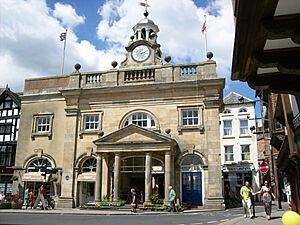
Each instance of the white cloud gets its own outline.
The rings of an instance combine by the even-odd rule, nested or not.
[[[74,27],[84,23],[86,17],[77,15],[76,10],[70,5],[59,3],[55,3],[54,7],[53,16],[61,20],[63,25],[64,25],[68,27]]]
[[[56,2],[54,11],[47,7],[46,0],[2,0],[0,17],[0,86],[5,86],[7,82],[12,89],[18,91],[22,91],[25,78],[47,75],[60,75],[62,56],[63,42],[59,42],[59,36],[65,26],[69,26],[67,41],[65,64],[65,74],[74,71],[73,67],[77,62],[82,65],[81,71],[93,71],[111,68],[111,62],[115,60],[119,63],[125,59],[125,47],[133,33],[132,28],[143,16],[143,8],[138,5],[139,0],[107,0],[98,11],[100,19],[97,29],[98,38],[107,42],[104,50],[99,50],[88,40],[79,40],[73,28],[85,22],[85,17],[77,14],[75,9],[69,5]],[[207,15],[208,43],[208,49],[214,53],[214,58],[217,62],[217,71],[220,76],[229,77],[230,71],[234,31],[233,26],[233,13],[230,0],[222,0],[212,1],[206,9],[197,7],[192,0],[150,0],[149,17],[159,26],[158,41],[161,45],[163,55],[172,55],[172,63],[200,62],[205,60],[205,42],[201,30],[205,12],[212,12]]]
[[[59,41],[59,34],[64,31],[63,23],[51,15],[51,9],[48,8],[45,0],[2,0],[0,17],[0,66],[1,70],[0,77],[0,87],[4,87],[7,83],[15,91],[23,91],[24,79],[32,77],[38,77],[48,75],[57,75],[61,73],[63,42]],[[118,51],[103,51],[97,50],[93,44],[86,40],[78,41],[78,38],[72,29],[68,29],[67,42],[64,73],[69,73],[74,71],[74,65],[79,62],[82,66],[82,71],[92,71],[110,68],[111,61],[122,58]],[[76,25],[76,20],[68,20],[69,25]],[[81,18],[73,10],[69,10],[74,13],[74,18]],[[67,9],[71,6],[64,5]]]
[[[201,62],[205,60],[205,37],[201,32],[201,28],[204,21],[204,15],[207,14],[208,50],[214,52],[214,58],[217,62],[217,72],[219,76],[225,77],[229,77],[232,58],[232,52],[234,32],[232,4],[230,0],[221,0],[213,1],[205,8],[197,7],[192,0],[150,0],[149,16],[160,28],[158,35],[158,41],[161,45],[163,55],[171,55],[173,63]],[[112,45],[116,43],[126,45],[130,37],[133,33],[131,29],[143,16],[143,8],[138,6],[138,0],[115,1],[111,0],[105,3],[99,10],[102,19],[98,25],[97,32],[99,39],[105,40]]]

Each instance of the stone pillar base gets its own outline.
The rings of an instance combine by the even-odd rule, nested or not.
[[[224,201],[223,197],[208,197],[204,206],[204,208],[209,209],[215,209],[224,210],[225,208]]]
[[[73,198],[65,197],[59,197],[59,199],[57,205],[58,208],[74,208],[74,200]]]

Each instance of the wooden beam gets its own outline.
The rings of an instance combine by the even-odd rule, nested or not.
[[[291,73],[298,74],[300,75],[300,47],[296,47],[294,48],[290,48],[274,49],[261,51],[256,53],[254,57],[259,62],[259,66],[262,67],[278,67],[279,71],[280,69],[293,70],[289,72]]]
[[[268,74],[264,74],[264,76],[260,76],[256,74],[254,74],[248,77],[247,81],[249,86],[255,90],[268,89],[272,92],[279,93],[286,93],[295,94],[299,95],[300,93],[299,82],[300,84],[300,76],[298,75],[291,74],[275,73],[270,73]]]
[[[271,39],[276,39],[291,38],[295,43],[300,44],[300,36],[299,32],[300,26],[300,13],[296,14],[294,14],[279,16],[272,18],[265,19],[262,23],[264,28],[268,31],[267,38],[273,40]]]

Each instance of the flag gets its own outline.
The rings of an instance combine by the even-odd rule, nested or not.
[[[60,41],[64,41],[66,38],[66,34],[68,33],[64,32],[60,34]]]
[[[204,35],[204,32],[206,32],[206,20],[203,24],[201,31]]]

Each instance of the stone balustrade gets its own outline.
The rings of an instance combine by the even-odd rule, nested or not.
[[[214,60],[209,60],[202,63],[180,64],[173,64],[167,63],[163,65],[143,66],[129,68],[127,67],[117,69],[115,68],[106,71],[90,72],[78,72],[78,71],[66,76],[62,76],[38,78],[27,79],[25,82],[25,87],[24,92],[29,94],[34,93],[41,93],[41,86],[43,91],[52,92],[62,89],[77,88],[109,87],[127,85],[136,85],[150,83],[168,83],[180,81],[189,81],[205,79],[211,79],[216,78],[216,64]]]

